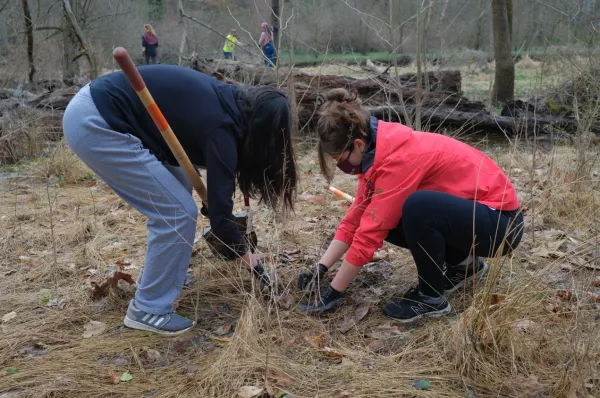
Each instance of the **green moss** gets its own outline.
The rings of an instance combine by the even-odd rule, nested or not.
[[[550,109],[552,113],[556,113],[555,114],[559,112],[559,108],[555,101],[551,98],[547,98],[546,100],[546,104],[549,109]]]

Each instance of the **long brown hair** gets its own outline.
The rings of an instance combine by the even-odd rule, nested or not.
[[[152,35],[156,37],[157,36],[155,31],[151,24],[145,24],[144,26],[145,30],[151,34]]]
[[[363,109],[357,92],[349,93],[346,89],[340,88],[327,91],[319,97],[322,102],[318,113],[317,130],[319,137],[318,151],[320,167],[322,173],[329,182],[332,179],[334,170],[330,167],[329,155],[338,155],[351,148],[355,139],[364,139],[367,135],[370,113]]]

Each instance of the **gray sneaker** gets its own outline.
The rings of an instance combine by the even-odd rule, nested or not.
[[[154,315],[143,311],[135,307],[135,302],[131,299],[124,321],[124,325],[133,329],[148,331],[164,335],[176,335],[181,334],[191,329],[195,323],[191,320],[173,312],[171,313],[160,315]]]

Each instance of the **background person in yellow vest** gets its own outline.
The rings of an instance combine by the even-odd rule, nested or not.
[[[239,42],[237,35],[237,29],[231,29],[230,33],[226,36],[226,40],[227,39],[223,48],[223,54],[225,59],[232,59],[237,61],[237,57],[235,56],[234,51],[236,44],[243,46],[243,44]]]

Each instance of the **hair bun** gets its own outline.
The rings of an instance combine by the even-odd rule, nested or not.
[[[360,100],[358,98],[358,94],[355,89],[351,94],[344,88],[334,88],[336,89],[331,89],[323,93],[320,93],[317,97],[317,105],[321,106],[327,102],[334,103],[332,102],[345,103],[360,104]]]

